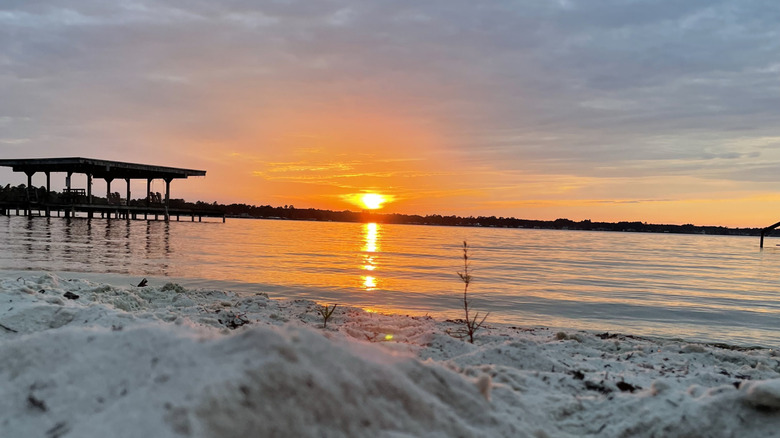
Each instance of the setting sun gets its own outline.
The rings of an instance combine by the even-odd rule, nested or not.
[[[385,205],[394,201],[395,197],[391,195],[381,194],[374,192],[364,193],[356,193],[345,195],[341,195],[342,199],[364,210],[376,210],[384,207]]]
[[[373,193],[366,193],[361,197],[361,201],[363,205],[366,209],[377,209],[381,208],[382,204],[386,202],[385,197],[379,194]]]

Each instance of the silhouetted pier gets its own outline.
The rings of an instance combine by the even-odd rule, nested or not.
[[[16,172],[24,172],[28,178],[26,192],[16,199],[8,199],[0,202],[0,214],[10,215],[14,211],[17,215],[36,216],[54,216],[75,217],[79,212],[90,218],[99,216],[105,218],[148,219],[179,220],[182,216],[201,221],[203,217],[220,217],[225,221],[224,213],[213,210],[170,208],[170,192],[171,182],[175,179],[185,179],[191,176],[205,176],[207,171],[75,157],[70,158],[18,159],[0,159],[0,166],[10,167]],[[131,182],[135,179],[147,180],[146,198],[143,202],[131,201]],[[65,188],[61,193],[51,192],[51,173],[65,173]],[[106,183],[106,199],[93,196],[92,187],[94,178],[103,179]],[[126,180],[126,198],[111,190],[111,185],[114,180]],[[33,184],[33,176],[38,173],[45,173],[46,181],[45,191],[35,188]],[[87,180],[85,188],[72,188],[73,174],[85,174]],[[156,178],[165,181],[165,191],[164,198],[160,193],[151,191],[151,185]]]

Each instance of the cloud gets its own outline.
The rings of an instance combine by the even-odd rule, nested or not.
[[[752,139],[779,138],[780,86],[778,80],[780,6],[772,0],[656,1],[592,0],[582,2],[492,1],[453,0],[372,2],[348,0],[305,1],[179,0],[104,2],[94,0],[8,1],[0,5],[0,136],[5,142],[25,139],[25,148],[13,148],[11,155],[89,155],[134,161],[140,156],[173,164],[225,161],[217,156],[223,148],[265,158],[265,162],[299,162],[293,151],[317,147],[349,154],[364,152],[374,159],[423,160],[430,174],[482,171],[568,175],[573,178],[645,177],[683,174],[732,181],[773,180],[769,173],[776,159],[770,149],[751,145]],[[379,178],[400,173],[402,169],[384,164],[351,175]],[[479,193],[480,179],[470,178]]]

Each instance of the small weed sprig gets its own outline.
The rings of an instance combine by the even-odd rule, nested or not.
[[[333,304],[333,306],[331,307],[327,305],[318,307],[317,311],[318,311],[323,318],[323,328],[326,328],[327,322],[329,318],[330,318],[334,311],[337,306],[337,304]]]
[[[474,334],[484,323],[487,317],[490,313],[485,314],[478,323],[479,312],[474,314],[473,318],[470,317],[469,303],[468,298],[468,289],[473,277],[469,272],[469,264],[468,245],[466,241],[463,241],[463,250],[464,271],[457,273],[464,285],[463,300],[465,315],[465,333],[463,337],[468,336],[469,342],[473,344],[474,340]]]

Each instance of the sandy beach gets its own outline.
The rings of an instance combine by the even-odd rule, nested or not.
[[[109,285],[64,275],[38,274],[0,278],[0,434],[4,437],[222,437],[226,436],[385,437],[524,437],[764,437],[780,435],[780,359],[774,349],[740,349],[675,340],[645,339],[626,334],[553,331],[545,328],[491,324],[477,333],[474,345],[454,336],[461,326],[457,322],[373,313],[339,304],[325,328],[316,302],[305,300],[279,300],[258,290],[253,297],[215,290],[187,290],[173,283],[137,287]]]

